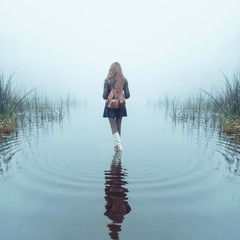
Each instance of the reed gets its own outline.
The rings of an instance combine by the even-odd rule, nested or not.
[[[30,124],[38,124],[41,122],[46,121],[50,122],[57,121],[61,121],[64,116],[65,109],[69,107],[71,100],[69,96],[64,99],[60,98],[56,100],[52,101],[46,96],[42,94],[38,93],[37,89],[33,89],[27,92],[21,87],[17,86],[14,82],[13,78],[14,74],[10,75],[7,79],[2,72],[0,76],[0,133],[7,133],[11,132],[16,131],[19,125],[23,127]]]
[[[4,116],[0,115],[0,133],[8,133],[14,131],[15,127],[14,126],[16,123],[16,121],[14,121],[10,118],[8,118]]]
[[[198,93],[188,98],[183,101],[179,101],[174,98],[170,101],[169,99],[165,97],[165,105],[167,109],[170,109],[169,105],[171,105],[171,117],[176,121],[181,121],[188,122],[190,121],[195,122],[198,124],[210,124],[214,126],[217,125],[219,126],[219,130],[231,134],[240,135],[240,71],[236,71],[231,78],[231,79],[224,74],[223,73],[224,81],[223,86],[219,86],[210,92],[203,89],[199,89]]]

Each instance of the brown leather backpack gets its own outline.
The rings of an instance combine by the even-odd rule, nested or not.
[[[123,91],[119,94],[112,86],[109,79],[107,79],[111,87],[111,90],[106,101],[107,107],[111,108],[112,109],[120,109],[124,107],[126,103],[125,97]]]

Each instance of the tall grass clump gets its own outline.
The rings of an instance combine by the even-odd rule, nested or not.
[[[6,79],[3,73],[0,76],[0,132],[9,132],[14,131],[16,124],[16,112],[20,107],[21,109],[21,105],[23,102],[24,96],[21,92],[21,89],[19,89],[15,86],[13,84],[13,74]]]
[[[171,100],[165,98],[164,102],[166,103],[165,105],[170,112],[172,117],[176,121],[192,122],[199,124],[210,124],[215,127],[217,125],[219,126],[219,130],[224,132],[233,134],[240,135],[240,71],[236,71],[231,78],[227,77],[224,73],[224,81],[222,85],[216,87],[213,91],[209,92],[203,89],[199,89],[196,93],[183,101],[179,101],[175,98]]]
[[[224,79],[224,83],[223,87],[219,86],[215,91],[214,93],[210,94],[207,92],[203,90],[202,91],[209,96],[209,97],[211,101],[211,105],[210,103],[211,110],[217,112],[217,116],[219,120],[221,130],[225,131],[223,132],[239,135],[240,131],[239,132],[240,124],[240,71],[238,71],[233,74],[232,79],[230,79],[224,74],[223,73]]]
[[[230,79],[225,75],[224,74],[225,82],[225,88],[219,90],[217,95],[216,97],[218,102],[222,117],[223,127],[223,131],[229,133],[234,134],[234,133],[239,135],[240,133],[240,70],[233,75],[232,80],[228,80]]]
[[[55,121],[61,121],[64,115],[65,110],[70,104],[70,98],[68,97],[65,99],[60,98],[56,100],[50,100],[47,96],[38,93],[37,89],[33,89],[29,91],[25,91],[23,88],[16,85],[13,80],[14,73],[6,79],[3,73],[0,76],[0,133],[7,133],[12,132],[17,130],[18,126],[25,126],[29,124],[37,124],[44,121],[52,122]]]

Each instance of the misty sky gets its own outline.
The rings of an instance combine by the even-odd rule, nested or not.
[[[29,0],[0,0],[0,69],[7,74],[12,72],[17,68],[15,80],[29,88],[40,87],[50,93],[63,94],[70,91],[77,97],[90,99],[94,97],[98,100],[102,95],[103,82],[113,61],[118,61],[122,66],[124,75],[128,79],[133,102],[140,98],[153,98],[166,94],[187,94],[197,87],[209,87],[218,84],[223,80],[221,70],[230,75],[239,66],[240,46],[240,0],[203,0],[199,1],[189,0],[150,0],[146,1],[136,0],[124,0],[120,1],[108,0],[92,0],[87,1],[75,0],[43,0],[39,1]]]

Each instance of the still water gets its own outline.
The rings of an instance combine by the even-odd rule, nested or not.
[[[218,132],[210,128],[188,124],[176,124],[166,117],[164,110],[142,105],[140,109],[128,103],[128,117],[123,120],[122,130],[123,154],[114,158],[113,141],[108,121],[102,118],[103,106],[88,105],[74,108],[62,123],[45,123],[41,126],[24,129],[1,142],[0,164],[0,240],[102,240],[111,239],[134,240],[160,240],[198,240],[202,239],[213,240],[240,239],[239,223],[240,219],[240,146],[223,136],[219,136]]]

